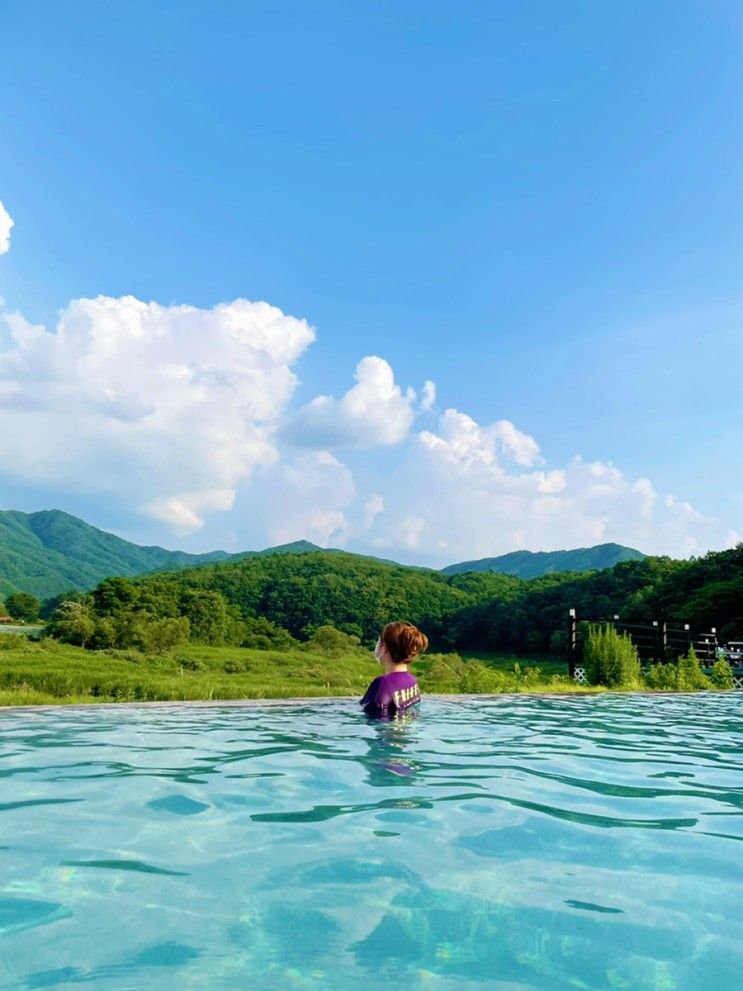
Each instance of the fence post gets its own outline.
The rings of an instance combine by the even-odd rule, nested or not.
[[[652,624],[655,631],[655,647],[654,652],[655,656],[654,660],[666,660],[661,652],[661,643],[659,625],[659,621],[653,619]]]
[[[568,661],[569,673],[570,679],[574,677],[575,672],[577,648],[577,627],[576,610],[572,607],[569,611],[568,630]]]

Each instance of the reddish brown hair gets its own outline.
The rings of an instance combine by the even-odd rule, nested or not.
[[[410,622],[399,621],[386,624],[379,635],[380,642],[387,648],[393,663],[409,663],[417,655],[428,647],[428,638]]]

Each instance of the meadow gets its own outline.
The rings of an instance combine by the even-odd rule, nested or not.
[[[280,651],[187,644],[168,654],[153,655],[134,650],[86,650],[46,638],[37,642],[5,633],[0,639],[0,706],[77,703],[260,699],[303,697],[361,696],[368,684],[381,671],[370,652],[363,650],[327,655],[302,649]],[[553,661],[549,673],[510,655],[489,654],[466,660],[455,654],[430,654],[419,659],[413,668],[425,693],[528,692],[582,692],[602,689],[580,687],[568,679],[564,666]]]

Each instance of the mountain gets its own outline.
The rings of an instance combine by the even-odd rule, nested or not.
[[[451,575],[474,571],[497,572],[527,579],[539,577],[557,572],[578,572],[606,569],[625,561],[642,560],[647,556],[637,550],[614,543],[606,543],[587,548],[546,552],[517,551],[500,556],[453,564],[442,569],[443,573]]]
[[[198,554],[167,550],[158,546],[140,546],[97,528],[76,517],[58,510],[48,510],[32,513],[0,509],[0,597],[16,590],[27,591],[44,600],[69,589],[89,590],[105,578],[115,575],[131,577],[155,571],[170,571],[227,560],[239,560],[254,557],[317,552],[325,550],[310,542],[302,540],[258,551],[248,551],[232,554],[222,551]],[[520,551],[498,557],[455,564],[441,570],[447,575],[476,571],[501,573],[522,578],[532,578],[556,572],[607,569],[622,561],[643,559],[641,552],[616,544],[604,544],[592,548],[550,552]]]
[[[285,553],[299,553],[320,550],[317,546],[306,541],[234,555],[221,551],[199,554],[167,550],[158,546],[140,546],[97,528],[76,517],[58,510],[49,510],[31,513],[0,510],[0,597],[21,589],[43,599],[71,589],[88,590],[110,575],[133,576],[155,571],[168,571],[230,559]]]

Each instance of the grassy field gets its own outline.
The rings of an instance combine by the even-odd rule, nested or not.
[[[347,696],[360,696],[368,684],[381,671],[370,653],[363,651],[347,656],[328,656],[300,650],[281,652],[189,645],[165,656],[144,655],[136,651],[88,651],[47,639],[37,642],[7,635],[0,638],[0,705],[22,705],[72,703]],[[498,655],[483,655],[471,662],[454,655],[432,655],[421,658],[413,667],[424,692],[575,691],[581,690],[559,672],[540,675],[528,662],[521,662],[521,670],[514,672],[515,658]]]

